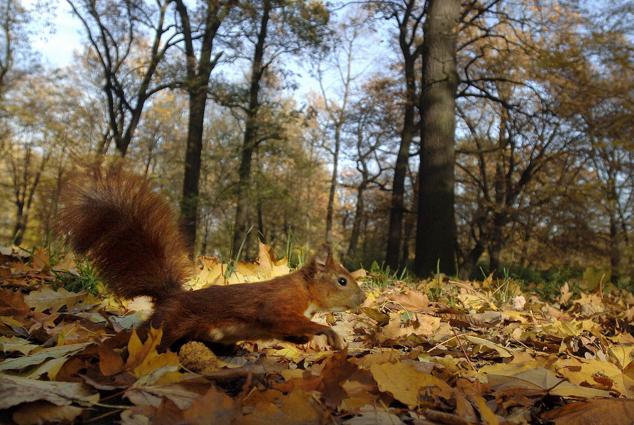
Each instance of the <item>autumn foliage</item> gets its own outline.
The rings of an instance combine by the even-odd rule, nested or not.
[[[512,280],[456,281],[440,275],[430,281],[396,282],[387,287],[374,284],[377,278],[362,270],[356,272],[369,296],[360,311],[322,315],[317,320],[332,325],[349,343],[345,351],[331,352],[320,336],[307,345],[251,341],[215,353],[198,341],[187,342],[178,352],[157,353],[163,330],[153,328],[143,341],[132,328],[142,320],[143,303],[126,303],[101,293],[71,292],[63,287],[69,276],[77,276],[77,263],[69,257],[52,264],[47,252],[38,249],[31,257],[3,248],[0,266],[1,289],[0,308],[0,414],[4,421],[25,424],[56,422],[111,423],[265,424],[378,423],[533,423],[537,421],[571,424],[583,423],[630,424],[634,417],[634,342],[631,325],[634,314],[634,298],[617,290],[573,291],[566,284],[550,304]],[[256,281],[289,272],[284,259],[275,261],[263,246],[258,263],[239,263],[231,269],[213,259],[202,260],[198,274],[189,284],[194,287],[247,280]]]

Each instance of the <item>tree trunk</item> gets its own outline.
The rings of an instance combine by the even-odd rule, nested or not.
[[[401,134],[401,141],[395,165],[394,177],[393,181],[386,253],[386,264],[392,270],[398,270],[402,265],[399,260],[400,256],[400,248],[403,235],[403,222],[405,209],[404,204],[405,180],[408,169],[409,159],[409,150],[413,139],[414,129],[415,87],[413,81],[414,64],[412,62],[411,67],[411,71],[406,71],[406,75],[411,72],[412,76],[407,75],[407,92],[405,106],[403,128]],[[409,67],[407,63],[405,67]]]
[[[263,61],[271,8],[271,0],[264,0],[261,21],[253,57],[251,72],[251,78],[249,90],[249,102],[246,117],[245,129],[239,171],[239,180],[236,193],[237,201],[236,214],[232,247],[232,257],[236,256],[243,241],[245,247],[249,247],[249,217],[248,212],[249,198],[248,194],[251,182],[251,164],[257,141],[257,117],[259,106],[259,92],[264,69]]]
[[[357,251],[357,247],[360,234],[363,217],[365,213],[364,200],[364,195],[365,187],[362,183],[357,189],[357,202],[349,244],[347,254],[348,259],[355,259]]]
[[[223,17],[219,16],[221,7],[217,2],[209,2],[199,56],[197,60],[194,48],[193,35],[187,8],[182,0],[176,0],[176,7],[183,29],[185,48],[187,75],[186,85],[189,96],[189,115],[183,186],[181,205],[181,215],[186,239],[193,254],[195,249],[198,216],[197,218],[203,132],[204,128],[204,119],[207,97],[207,89],[211,72],[215,65],[219,56],[212,60],[213,41],[222,21]]]
[[[500,215],[496,214],[493,219],[491,236],[488,247],[489,259],[489,273],[498,273],[500,268],[500,256],[503,244],[503,228],[506,221]]]
[[[461,268],[460,272],[463,279],[468,279],[475,278],[477,263],[480,258],[485,250],[484,244],[479,239],[470,251]]]
[[[22,203],[16,203],[16,219],[14,227],[11,238],[13,245],[19,246],[22,241],[24,233],[24,207]]]
[[[386,265],[392,270],[397,270],[403,266],[400,260],[400,249],[403,237],[405,179],[407,174],[409,162],[409,150],[414,136],[415,126],[416,91],[415,76],[415,63],[418,56],[417,50],[413,55],[410,51],[410,46],[407,41],[408,21],[408,12],[400,25],[399,43],[404,59],[404,69],[406,86],[403,127],[401,133],[401,140],[396,160],[392,188],[386,255]],[[415,2],[410,2],[411,7]]]
[[[198,218],[197,216],[199,189],[199,183],[201,164],[202,142],[204,126],[204,116],[206,105],[207,96],[205,83],[205,87],[197,92],[191,92],[189,98],[189,113],[188,130],[185,160],[185,167],[181,205],[181,213],[184,231],[188,242],[193,251],[195,244]]]
[[[332,232],[334,217],[334,205],[337,183],[338,164],[341,141],[341,127],[338,123],[335,129],[335,143],[333,157],[333,167],[331,177],[327,209],[326,224],[325,239],[327,243],[332,243]]]
[[[619,270],[621,255],[619,243],[619,237],[618,226],[616,218],[611,214],[609,225],[610,255],[609,253],[610,260],[611,282],[617,284],[620,278],[620,268]]]
[[[437,267],[444,273],[452,275],[456,273],[456,246],[457,242],[454,206],[454,181],[455,97],[458,81],[456,69],[456,27],[461,10],[461,3],[457,0],[430,0],[427,19],[424,32],[421,110],[421,141],[419,177],[419,203],[415,270],[418,275],[425,276],[436,271]]]

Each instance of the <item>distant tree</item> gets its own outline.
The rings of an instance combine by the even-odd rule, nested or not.
[[[8,172],[15,216],[13,229],[10,236],[12,243],[19,245],[23,242],[31,219],[35,200],[46,169],[54,153],[63,148],[67,142],[68,124],[66,119],[68,106],[61,91],[51,80],[41,75],[33,75],[21,80],[19,87],[16,87],[9,110],[12,117],[12,126],[14,130],[9,141],[8,155],[2,158]]]
[[[627,246],[631,247],[630,228],[634,214],[634,145],[630,137],[634,129],[632,117],[634,112],[631,97],[634,87],[634,79],[631,34],[632,10],[624,3],[616,2],[584,13],[573,22],[583,28],[566,36],[553,39],[557,48],[543,49],[541,62],[544,76],[550,81],[550,87],[556,102],[556,113],[567,121],[569,126],[579,132],[585,148],[583,157],[587,161],[596,195],[598,209],[602,211],[603,220],[595,223],[601,230],[601,237],[605,239],[606,255],[610,265],[611,279],[615,283],[620,280],[625,263],[624,259]]]
[[[328,154],[332,158],[326,217],[325,240],[332,243],[335,209],[335,201],[340,169],[339,164],[344,136],[344,129],[349,120],[349,107],[353,94],[354,84],[362,75],[363,71],[352,70],[355,56],[359,54],[358,48],[361,32],[358,17],[354,17],[349,24],[341,25],[333,37],[333,49],[320,57],[316,67],[317,78],[320,90],[320,96],[318,103],[314,105],[322,131],[321,137],[322,146]],[[335,78],[329,80],[327,76],[328,71],[334,71]]]
[[[381,1],[368,3],[379,13],[386,18],[394,21],[398,30],[397,37],[402,61],[401,65],[404,84],[404,92],[402,96],[402,125],[400,137],[400,142],[394,168],[391,197],[391,202],[385,261],[391,270],[396,270],[404,266],[401,253],[403,242],[403,227],[406,208],[405,207],[406,177],[409,169],[410,149],[416,135],[417,121],[420,91],[417,85],[417,67],[419,67],[423,48],[423,39],[422,32],[427,10],[426,1],[409,0],[405,1]]]
[[[259,119],[259,112],[265,100],[262,95],[263,84],[267,73],[272,76],[272,69],[284,56],[301,54],[306,55],[305,50],[310,50],[322,44],[326,32],[329,14],[327,8],[320,2],[276,0],[264,0],[250,3],[246,2],[241,5],[241,11],[247,18],[241,21],[239,27],[247,45],[251,45],[250,70],[246,100],[241,108],[245,116],[243,139],[236,196],[236,216],[233,235],[232,252],[234,257],[243,243],[249,248],[249,220],[248,207],[251,200],[249,193],[252,180],[252,161],[259,144],[271,137],[271,133],[277,133],[276,129],[267,129],[265,123]]]
[[[204,127],[205,109],[207,104],[210,75],[220,59],[222,52],[213,54],[215,40],[222,23],[236,4],[235,0],[217,1],[208,0],[202,1],[198,8],[193,8],[182,0],[176,0],[176,7],[179,19],[179,31],[183,37],[186,68],[186,77],[184,86],[189,96],[189,119],[185,158],[185,168],[181,204],[181,213],[186,236],[193,252],[195,249],[198,219],[198,204],[202,143]]]
[[[9,118],[6,102],[7,96],[11,89],[16,87],[20,76],[26,74],[25,60],[28,52],[28,36],[25,24],[30,20],[30,15],[20,0],[0,0],[0,152],[8,146],[8,141],[11,130],[5,119]]]
[[[352,113],[350,127],[356,137],[353,138],[355,149],[352,153],[360,179],[354,184],[356,191],[356,202],[354,210],[353,221],[346,255],[349,260],[358,260],[358,246],[366,211],[366,203],[365,199],[367,190],[375,186],[382,187],[383,183],[381,179],[385,179],[386,155],[381,151],[385,148],[388,139],[392,136],[390,126],[385,120],[385,113],[381,109],[380,102],[377,102],[377,95],[381,90],[379,86],[377,90],[368,89],[368,95],[351,105]],[[375,81],[375,85],[381,86],[381,81]]]
[[[26,13],[20,1],[12,0],[2,0],[0,3],[0,102],[2,101],[7,90],[10,76],[15,64],[16,46],[23,42],[22,37],[23,25]]]
[[[94,66],[100,70],[106,103],[110,134],[120,155],[125,156],[140,121],[145,104],[152,95],[166,88],[175,86],[173,81],[157,81],[157,70],[167,51],[179,41],[178,36],[173,30],[173,26],[165,21],[171,0],[160,0],[154,3],[144,2],[132,2],[121,0],[105,2],[98,2],[87,0],[66,0],[82,24],[95,61]],[[150,33],[150,42],[148,46],[146,37]]]

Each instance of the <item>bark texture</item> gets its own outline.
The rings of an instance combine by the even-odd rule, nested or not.
[[[419,203],[417,231],[415,272],[422,277],[438,270],[448,274],[456,274],[456,226],[454,210],[454,155],[455,123],[455,98],[458,81],[456,69],[456,27],[461,10],[461,3],[457,0],[430,0],[428,14],[425,24],[425,39],[423,45],[423,64],[421,110],[421,143],[419,177]]]

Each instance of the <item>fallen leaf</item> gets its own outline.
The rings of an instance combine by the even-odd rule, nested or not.
[[[402,425],[405,423],[397,416],[384,409],[376,407],[371,405],[367,405],[360,409],[357,416],[342,422],[346,425],[374,425],[379,424]]]
[[[47,378],[52,381],[56,379],[58,373],[64,365],[68,360],[68,356],[64,356],[59,358],[50,359],[41,364],[31,372],[24,376],[31,378],[37,378],[41,376],[46,374]]]
[[[275,398],[274,402],[266,400],[259,400],[253,407],[253,411],[246,415],[236,418],[235,424],[246,425],[268,425],[272,424],[281,425],[316,425],[322,423],[322,414],[311,401],[310,395],[300,390],[296,390],[285,396],[279,393],[279,396]]]
[[[464,335],[463,337],[476,346],[485,347],[498,353],[499,356],[503,358],[513,357],[513,353],[509,350],[489,340],[471,335]]]
[[[27,339],[14,336],[12,337],[8,337],[0,336],[0,350],[6,353],[9,352],[21,352],[24,356],[28,354],[35,349],[40,347],[39,345],[30,343]]]
[[[0,316],[12,316],[21,317],[29,313],[30,307],[25,303],[23,294],[18,291],[14,291],[6,289],[0,289]]]
[[[113,375],[122,371],[125,365],[120,355],[112,348],[106,345],[102,344],[99,348],[98,354],[99,356],[99,368],[101,372],[104,376],[109,376]]]
[[[15,410],[12,416],[13,421],[19,425],[37,425],[47,423],[71,423],[81,414],[83,409],[78,407],[68,405],[60,406],[44,401],[37,401],[35,402],[22,404]]]
[[[419,404],[419,395],[422,390],[428,388],[435,392],[440,396],[446,399],[450,398],[453,391],[445,382],[427,373],[418,371],[413,365],[405,363],[385,363],[383,364],[375,364],[371,366],[370,370],[381,391],[390,393],[398,400],[412,408],[416,408]]]
[[[125,397],[129,399],[136,405],[149,405],[155,407],[159,407],[162,398],[165,397],[171,400],[181,410],[189,408],[194,400],[200,399],[201,395],[199,391],[192,390],[188,385],[179,383],[166,385],[140,385],[137,383],[125,392]]]
[[[71,382],[52,382],[42,381],[3,374],[0,374],[0,410],[8,408],[22,403],[43,400],[47,401],[59,406],[68,405],[72,403],[76,403],[85,406],[93,406],[99,399],[99,393],[92,393],[83,384]]]
[[[584,425],[588,424],[599,425],[631,425],[634,421],[634,400],[620,399],[595,399],[582,402],[574,402],[552,410],[542,415],[542,419],[553,422],[557,425]]]
[[[25,303],[37,312],[41,312],[47,310],[51,312],[57,312],[61,307],[66,306],[68,309],[88,295],[85,293],[78,293],[70,292],[63,288],[56,290],[53,289],[49,286],[45,286],[40,289],[35,291],[31,291],[28,295],[24,297]]]
[[[230,397],[221,391],[211,387],[203,396],[193,401],[188,409],[183,412],[183,415],[188,424],[197,425],[227,425],[231,424],[233,420],[239,413],[236,402]]]
[[[33,352],[30,355],[21,357],[6,359],[0,363],[0,371],[7,370],[18,370],[23,369],[29,366],[40,364],[50,358],[57,358],[66,357],[82,350],[92,343],[87,341],[87,343],[73,344],[53,347],[41,349]]]

